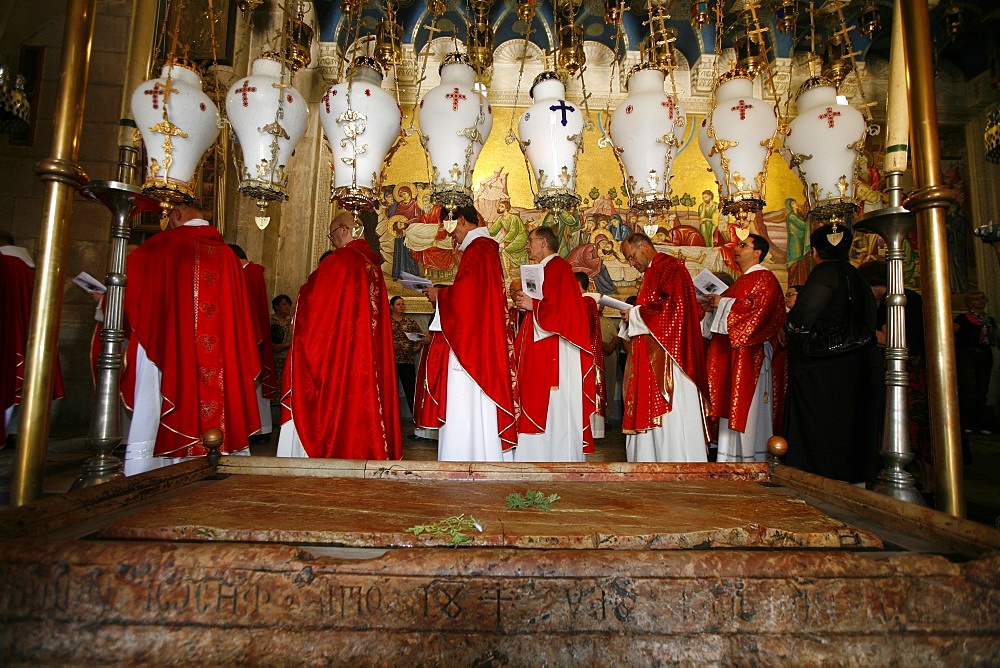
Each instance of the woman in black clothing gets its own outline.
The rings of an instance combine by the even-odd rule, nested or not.
[[[853,234],[843,226],[837,229],[844,234],[836,245],[832,226],[824,225],[813,232],[810,238],[815,265],[787,318],[789,380],[786,401],[785,433],[789,446],[785,460],[787,464],[834,479],[855,483],[873,481],[878,465],[877,435],[880,416],[877,411],[880,384],[875,333],[876,306],[871,290],[847,259]],[[864,346],[828,356],[807,355],[805,346],[811,332],[822,333],[852,321],[860,323],[870,334],[870,341]]]

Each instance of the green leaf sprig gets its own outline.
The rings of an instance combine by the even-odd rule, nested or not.
[[[523,496],[519,493],[514,493],[507,495],[506,500],[508,509],[528,509],[535,508],[547,511],[551,511],[551,504],[560,499],[559,494],[546,495],[542,492],[528,489]]]
[[[405,530],[417,536],[426,533],[449,537],[449,546],[456,546],[472,542],[471,531],[476,530],[482,533],[483,527],[474,517],[467,518],[463,515],[447,517],[432,524],[413,526]]]

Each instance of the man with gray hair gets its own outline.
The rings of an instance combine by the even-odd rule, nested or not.
[[[335,250],[323,260],[299,292],[292,325],[292,345],[287,358],[283,380],[282,423],[277,456],[376,460],[398,459],[402,457],[397,382],[389,301],[379,258],[365,239],[352,239],[353,214],[346,211],[337,215],[330,224],[328,236]]]
[[[630,265],[644,275],[635,307],[620,312],[631,343],[623,383],[625,406],[623,423],[628,461],[677,462],[703,462],[707,460],[707,444],[703,409],[708,393],[700,320],[702,316],[691,277],[682,261],[657,251],[648,236],[638,232],[630,235],[621,243],[621,250]]]

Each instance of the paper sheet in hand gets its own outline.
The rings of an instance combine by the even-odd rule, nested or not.
[[[520,270],[522,287],[522,291],[531,298],[537,300],[543,299],[544,266],[536,265],[521,265]]]
[[[633,307],[629,304],[620,300],[615,299],[607,295],[601,295],[597,303],[606,307],[618,310],[625,310]]]
[[[434,286],[429,279],[427,279],[401,270],[398,282],[406,288],[414,290],[420,290]]]
[[[727,285],[711,272],[707,269],[703,269],[698,275],[694,277],[693,282],[700,295],[707,295],[722,294],[728,289]]]
[[[420,341],[424,339],[426,335],[422,333],[418,332],[407,332],[406,337],[411,341],[415,342]]]
[[[73,278],[72,282],[86,291],[92,293],[98,293],[103,294],[107,292],[107,287],[87,272],[81,271],[78,275]]]

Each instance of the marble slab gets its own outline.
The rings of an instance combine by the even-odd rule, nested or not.
[[[471,547],[650,550],[722,548],[766,548],[881,549],[883,544],[877,536],[829,517],[781,489],[741,480],[666,482],[604,482],[397,480],[236,475],[191,489],[188,494],[152,504],[104,527],[96,535],[101,538],[182,541],[239,541],[377,548],[448,545],[450,536],[407,533],[408,528],[460,515],[476,519],[483,531],[471,531]],[[560,496],[550,510],[509,510],[506,503],[507,494],[524,493],[529,489]]]

